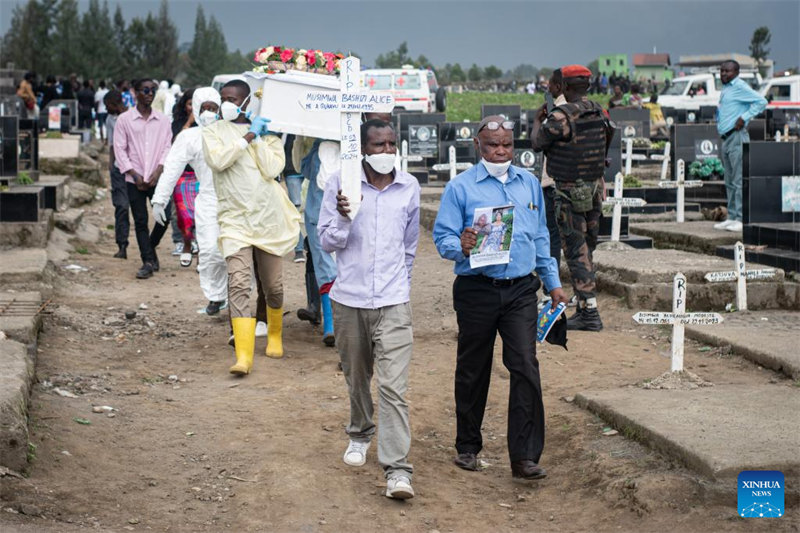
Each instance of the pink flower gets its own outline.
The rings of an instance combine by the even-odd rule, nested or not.
[[[333,59],[331,58],[332,59],[328,59],[326,64],[326,68],[329,73],[334,71],[335,64]]]
[[[290,61],[294,55],[294,51],[292,49],[286,48],[280,52],[280,57],[281,61],[285,63]]]
[[[309,66],[314,66],[316,63],[316,51],[312,50],[309,50],[306,54],[306,59]]]

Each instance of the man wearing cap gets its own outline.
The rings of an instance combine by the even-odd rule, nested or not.
[[[482,447],[481,429],[491,375],[494,345],[498,331],[503,341],[503,362],[510,373],[508,425],[508,445],[513,480],[524,481],[545,477],[545,470],[538,465],[544,443],[544,413],[538,363],[536,356],[537,291],[541,279],[550,292],[554,305],[567,300],[560,283],[555,260],[550,256],[549,239],[542,188],[537,178],[524,169],[512,165],[514,123],[499,116],[488,116],[480,122],[474,143],[482,161],[460,174],[445,187],[432,236],[441,256],[454,261],[456,278],[453,287],[453,301],[459,327],[455,379],[455,391],[457,428],[455,465],[467,470],[479,470],[477,455]],[[472,267],[470,257],[477,245],[478,231],[474,227],[476,209],[513,206],[509,255],[506,263]]]
[[[603,327],[597,307],[595,274],[591,257],[597,244],[603,197],[605,193],[604,180],[605,159],[614,129],[601,106],[586,97],[591,76],[589,69],[579,65],[562,66],[563,92],[567,102],[556,107],[548,114],[544,106],[537,113],[532,131],[533,149],[546,154],[546,172],[555,182],[556,190],[555,205],[556,219],[566,260],[570,271],[573,289],[578,298],[578,310],[568,321],[568,330],[600,331]]]

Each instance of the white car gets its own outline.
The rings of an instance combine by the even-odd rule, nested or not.
[[[230,81],[236,79],[246,81],[244,76],[241,74],[219,74],[221,75],[216,75],[213,79],[211,86],[219,92],[224,85]]]
[[[701,106],[718,106],[722,84],[719,73],[706,72],[708,73],[695,74],[674,78],[668,87],[664,88],[658,98],[658,104],[665,107],[698,111]],[[761,82],[760,74],[744,71],[739,74],[740,78],[757,90]]]
[[[800,75],[792,75],[790,76],[776,77],[767,80],[761,87],[760,94],[768,100],[768,108],[791,108],[795,109],[800,108]]]
[[[373,90],[387,91],[393,94],[396,103],[395,110],[418,111],[425,113],[444,112],[446,107],[446,93],[444,88],[440,87],[432,70],[424,69],[417,69],[409,64],[399,69],[369,69],[362,71],[362,82],[364,87]]]

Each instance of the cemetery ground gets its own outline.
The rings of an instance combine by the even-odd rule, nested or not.
[[[107,198],[88,206],[84,221],[101,229],[97,242],[73,241],[68,256],[57,261],[51,298],[39,339],[35,384],[31,400],[29,462],[25,478],[0,477],[0,530],[46,532],[92,529],[106,531],[511,531],[798,531],[796,494],[784,519],[748,520],[737,517],[735,482],[717,482],[636,441],[636,434],[614,434],[603,421],[577,405],[573,398],[586,390],[612,391],[641,386],[670,369],[670,330],[662,327],[636,325],[622,299],[601,294],[600,303],[606,329],[599,333],[571,332],[568,351],[547,344],[538,348],[546,411],[547,435],[542,463],[549,477],[530,486],[512,484],[505,439],[509,375],[502,365],[498,340],[484,429],[483,472],[466,472],[453,466],[455,427],[453,392],[456,326],[451,300],[452,264],[439,259],[428,231],[422,231],[412,287],[415,339],[408,397],[411,416],[415,498],[404,503],[387,499],[374,444],[364,467],[354,469],[342,463],[349,409],[344,377],[337,369],[337,351],[322,346],[320,332],[297,320],[294,311],[305,303],[304,265],[285,261],[285,357],[278,361],[262,356],[266,339],[257,339],[254,372],[243,380],[230,377],[228,368],[233,361],[227,315],[212,319],[195,311],[204,305],[194,269],[181,268],[169,253],[169,232],[161,247],[161,271],[147,282],[133,279],[139,256],[133,236],[127,262],[113,259],[113,208]],[[714,385],[795,392],[800,383],[732,354],[729,350],[686,341],[685,367]],[[709,433],[712,444],[723,449],[729,444]],[[89,270],[74,272],[61,267],[75,263]],[[136,318],[126,319],[125,311],[136,311]]]

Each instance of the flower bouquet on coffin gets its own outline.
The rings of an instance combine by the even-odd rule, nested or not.
[[[298,49],[276,46],[269,46],[257,50],[254,56],[255,66],[252,71],[267,74],[271,74],[293,70],[312,72],[320,74],[338,75],[340,67],[340,61],[345,57],[341,53],[324,52],[320,50],[307,49]]]

